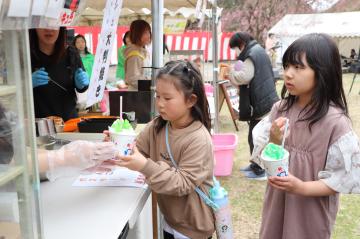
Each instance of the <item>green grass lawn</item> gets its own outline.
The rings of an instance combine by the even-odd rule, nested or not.
[[[238,122],[239,132],[235,131],[227,106],[224,104],[219,115],[219,131],[222,133],[229,132],[237,132],[239,142],[235,152],[235,158],[232,175],[228,177],[219,177],[223,185],[229,192],[231,201],[234,232],[234,238],[238,239],[243,238],[258,238],[261,219],[261,214],[264,192],[266,185],[266,181],[254,181],[248,180],[240,173],[239,168],[247,165],[250,156],[249,149],[247,142],[247,136],[248,128],[246,123],[242,122]],[[341,195],[340,200],[340,206],[332,238],[343,239],[360,238],[360,195]],[[347,100],[350,114],[353,123],[353,127],[357,134],[360,135],[360,95],[358,94],[360,90],[360,75],[358,75],[351,93],[347,96]],[[348,93],[354,74],[344,74],[344,86],[346,94]],[[277,88],[279,92],[284,82],[283,81],[277,81]]]

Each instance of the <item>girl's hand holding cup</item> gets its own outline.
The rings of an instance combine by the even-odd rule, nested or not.
[[[269,184],[273,187],[284,191],[300,195],[303,195],[305,190],[304,189],[304,182],[291,174],[289,174],[289,175],[285,177],[273,176],[269,177],[268,180]]]
[[[137,171],[141,171],[145,166],[147,162],[147,159],[140,153],[135,145],[132,149],[132,154],[126,156],[118,154],[113,162],[115,164],[119,166],[125,167],[131,170]]]
[[[110,134],[109,130],[104,130],[103,132],[104,136],[105,136],[103,141],[106,142],[110,141]]]
[[[287,118],[285,117],[279,117],[273,122],[271,127],[270,130],[270,139],[269,141],[276,144],[281,145],[281,144],[283,137],[287,137],[288,136],[290,132],[288,128],[287,135],[284,136],[285,125],[287,120]]]

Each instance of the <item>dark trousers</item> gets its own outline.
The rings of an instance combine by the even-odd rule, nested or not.
[[[165,231],[163,231],[164,239],[174,239],[174,236],[171,234]],[[211,237],[209,237],[209,239],[213,238]]]
[[[248,121],[249,130],[248,135],[248,142],[250,150],[250,154],[252,154],[254,146],[253,142],[252,133],[252,132],[254,128],[260,121],[261,120],[254,119],[256,120],[252,120]],[[264,169],[263,169],[257,164],[253,162],[251,162],[250,167],[252,170],[256,175],[260,175],[260,174],[264,173]]]

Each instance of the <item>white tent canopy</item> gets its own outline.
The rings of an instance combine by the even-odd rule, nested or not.
[[[164,8],[165,8],[171,11],[175,11],[182,7],[191,8],[195,8],[197,3],[197,0],[180,0],[182,1],[174,0],[164,0]],[[147,0],[123,0],[123,8],[127,8],[133,11],[137,11],[142,9],[144,8],[151,9],[151,2],[153,1]],[[104,0],[87,0],[86,5],[88,7],[98,10],[103,10],[105,6],[106,1]]]
[[[164,0],[163,16],[168,17],[172,17],[179,16],[183,18],[196,17],[196,10],[197,0],[174,1]],[[140,16],[143,18],[147,19],[152,16],[151,7],[151,0],[136,0],[134,1],[124,0],[120,16],[121,19],[131,18]],[[78,25],[92,25],[101,23],[103,16],[103,10],[105,6],[106,1],[102,0],[87,0],[84,9],[81,14]],[[211,9],[204,9],[203,13],[208,17],[211,17]],[[206,4],[204,0],[201,4],[204,3]],[[220,14],[222,9],[219,9]]]
[[[101,21],[103,17],[103,10],[100,10],[94,9],[90,7],[86,7],[81,13],[80,20],[80,25],[83,25],[85,21],[86,23],[93,22]],[[176,16],[180,16],[184,18],[194,17],[196,14],[196,10],[193,8],[180,7],[182,8],[180,8],[176,10],[170,10],[166,8],[164,8],[164,16],[169,16],[173,17]],[[147,8],[135,9],[125,7],[121,9],[121,12],[120,17],[123,18],[135,16],[151,17],[151,10]],[[205,15],[208,17],[211,17],[211,12],[209,11],[205,11]]]
[[[280,52],[279,57],[281,57],[288,46],[295,40],[303,35],[310,33],[326,33],[333,37],[338,45],[341,54],[345,56],[350,56],[350,51],[353,47],[357,51],[360,46],[360,12],[342,12],[338,13],[330,13],[308,14],[290,14],[286,15],[268,31],[274,34],[278,37],[282,47],[278,49]]]

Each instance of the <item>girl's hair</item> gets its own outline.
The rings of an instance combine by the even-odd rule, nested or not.
[[[124,45],[126,45],[126,39],[130,33],[130,31],[126,31],[124,35],[122,40]]]
[[[303,36],[291,44],[286,51],[283,57],[283,68],[285,69],[290,65],[296,65],[305,66],[301,59],[304,54],[309,67],[315,72],[315,85],[313,94],[309,102],[301,113],[304,111],[304,115],[298,120],[303,121],[309,121],[309,130],[318,121],[327,114],[330,104],[333,104],[343,110],[344,114],[348,116],[348,109],[342,82],[342,73],[340,56],[338,48],[332,38],[326,34],[312,33]],[[282,99],[287,99],[280,105],[280,111],[284,112],[290,109],[296,101],[297,97],[288,93],[284,84],[281,94]]]
[[[130,30],[130,40],[132,44],[139,45],[141,44],[141,38],[143,34],[145,31],[149,31],[151,37],[151,28],[149,24],[144,20],[139,19],[132,22],[131,21]]]
[[[254,39],[249,33],[245,32],[238,32],[233,35],[230,40],[229,43],[230,48],[240,47],[244,45],[246,46],[250,41],[254,40]]]
[[[66,28],[64,27],[60,27],[58,37],[55,43],[54,51],[52,55],[52,63],[57,63],[64,55],[66,51]],[[36,29],[31,29],[29,30],[30,48],[31,56],[38,60],[39,58],[38,54],[39,52],[39,42],[38,37],[36,31]]]
[[[185,99],[189,99],[193,93],[197,98],[196,104],[191,108],[191,115],[193,119],[201,122],[208,130],[210,133],[211,126],[209,106],[206,96],[201,74],[199,70],[193,63],[186,61],[180,60],[175,61],[171,61],[165,64],[165,66],[160,69],[156,78],[159,79],[172,80],[176,88],[184,93]],[[155,128],[158,133],[164,126],[165,126],[167,122],[160,116],[155,119]]]
[[[83,35],[79,34],[78,35],[77,34],[73,40],[72,44],[76,49],[76,43],[77,39],[82,38],[84,40],[85,44],[85,50],[84,48],[85,54],[90,54],[90,52],[88,50],[85,37]]]

